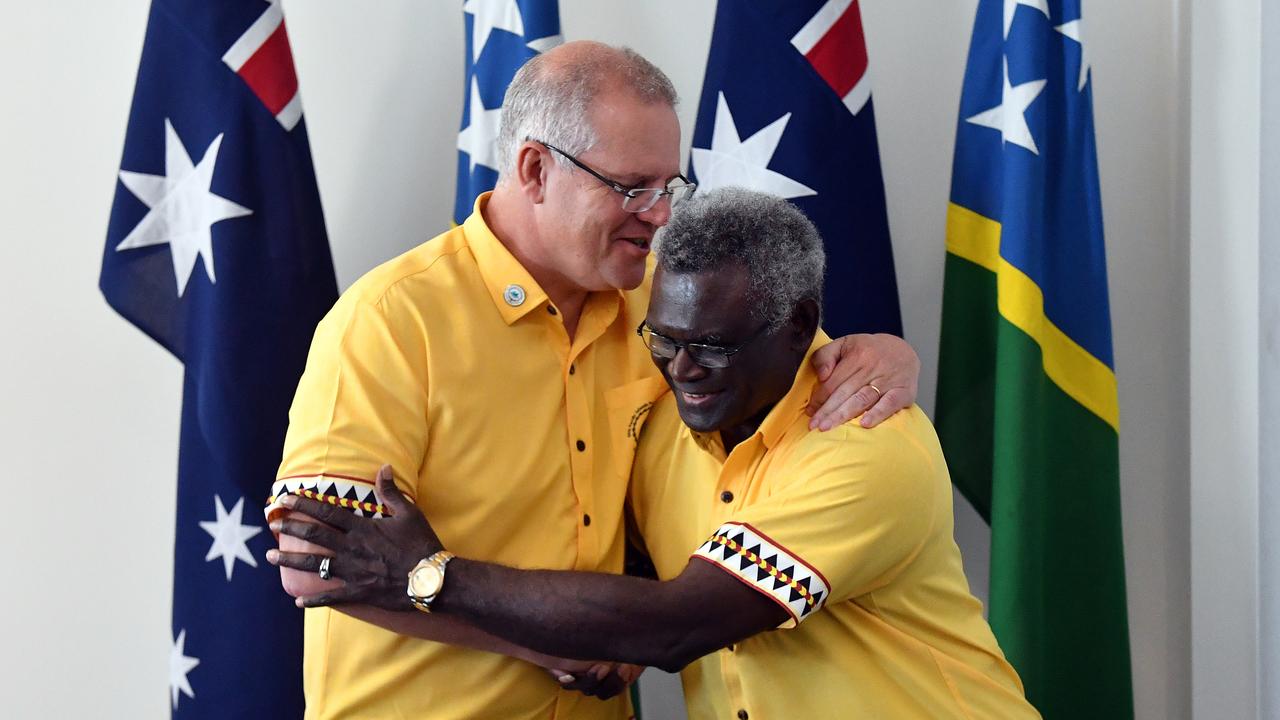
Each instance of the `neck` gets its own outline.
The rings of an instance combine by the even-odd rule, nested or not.
[[[560,313],[569,336],[572,340],[589,292],[566,278],[550,263],[545,261],[540,249],[544,244],[530,206],[513,196],[515,190],[499,182],[482,211],[486,224],[498,239],[530,274]]]
[[[745,421],[720,429],[720,436],[726,453],[731,452],[733,448],[757,432],[770,412],[786,395],[794,384],[805,357],[807,353],[800,353],[795,358],[794,364],[789,364],[791,382],[787,383],[778,395],[767,402],[755,413]]]
[[[757,431],[765,418],[775,405],[776,401],[761,409],[756,415],[744,422],[720,430],[720,436],[726,453],[731,452],[736,446],[750,437]]]

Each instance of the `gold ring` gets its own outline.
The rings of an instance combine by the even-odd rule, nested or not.
[[[883,397],[883,393],[878,387],[871,383],[866,384],[877,392],[877,396]]]

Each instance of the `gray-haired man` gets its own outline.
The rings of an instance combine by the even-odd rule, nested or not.
[[[914,406],[872,430],[843,426],[825,434],[810,430],[804,411],[817,380],[806,359],[816,348],[824,257],[818,232],[796,208],[780,198],[726,188],[686,202],[660,236],[651,303],[640,331],[669,392],[654,398],[661,381],[641,380],[613,404],[620,415],[613,441],[629,452],[639,435],[630,493],[630,508],[662,581],[587,573],[511,569],[458,554],[435,576],[430,611],[462,618],[514,642],[561,656],[610,659],[683,671],[690,718],[880,717],[884,718],[1038,719],[968,589],[952,534],[951,487],[939,444],[928,419]],[[357,601],[416,614],[404,592],[404,578],[421,558],[448,557],[453,547],[384,479],[378,487],[396,517],[364,522],[302,500],[295,507],[335,527],[285,523],[283,533],[300,532],[333,552],[332,569],[350,585],[303,601],[308,605]],[[275,562],[314,568],[317,556],[274,557]]]
[[[381,514],[371,490],[380,463],[392,462],[400,489],[431,515],[439,532],[470,557],[519,566],[602,572],[622,571],[625,480],[611,442],[607,398],[613,389],[655,374],[644,347],[631,335],[647,305],[646,260],[655,231],[669,220],[672,202],[689,192],[679,172],[679,130],[670,80],[636,53],[593,43],[570,43],[534,59],[517,74],[504,105],[500,183],[463,225],[370,272],[346,292],[320,326],[290,415],[291,424],[269,514],[279,514],[279,497],[302,492],[362,513]],[[533,662],[568,670],[584,683],[586,666],[537,655],[449,617],[399,613],[359,605],[307,613],[304,678],[309,718],[351,717],[372,718],[620,718],[629,714],[625,700],[605,702],[565,691]],[[918,362],[900,339],[863,338],[835,343],[819,361],[837,389],[827,404],[846,417],[879,400],[872,412],[882,417],[912,401]],[[302,595],[341,583],[312,573],[283,572],[286,590]],[[306,550],[309,546],[284,536],[282,550]],[[867,383],[886,390],[880,399]]]

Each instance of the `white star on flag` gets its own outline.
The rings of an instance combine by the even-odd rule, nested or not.
[[[1018,5],[1024,5],[1040,11],[1049,20],[1050,15],[1046,0],[1004,0],[1003,16],[1004,22],[1004,36],[1007,40]]]
[[[692,148],[692,162],[699,188],[706,190],[728,186],[738,186],[780,196],[787,199],[815,195],[816,191],[782,174],[767,168],[784,132],[791,115],[787,113],[745,140],[741,139],[723,93],[719,93],[712,140],[710,149]]]
[[[154,175],[121,170],[119,174],[121,182],[150,209],[144,217],[115,248],[120,251],[162,244],[169,244],[176,278],[178,295],[182,296],[194,269],[197,257],[201,258],[209,280],[216,283],[211,238],[211,226],[219,221],[251,214],[250,210],[210,192],[213,174],[223,135],[219,134],[212,142],[199,162],[195,166],[170,121],[165,119],[165,175]]]
[[[238,558],[253,567],[257,567],[257,563],[247,547],[246,541],[260,533],[263,528],[241,524],[244,500],[242,496],[229,513],[225,508],[219,496],[215,495],[216,521],[199,521],[200,527],[214,538],[205,560],[209,561],[222,557],[227,580],[231,580],[235,562]]]
[[[473,173],[477,163],[498,171],[497,164],[496,142],[502,111],[501,106],[493,109],[486,109],[483,104],[476,78],[473,75],[470,92],[469,125],[457,134],[457,148],[469,155],[470,169]]]
[[[967,122],[982,126],[999,130],[1002,136],[1002,142],[1011,142],[1025,148],[1038,155],[1038,149],[1025,117],[1026,110],[1044,88],[1046,81],[1042,79],[1023,83],[1015,87],[1010,85],[1007,57],[1004,64],[1004,75],[1001,104],[995,107],[967,118]]]
[[[187,677],[188,673],[200,664],[200,660],[185,655],[185,628],[176,637],[170,653],[169,660],[169,686],[171,694],[172,709],[177,710],[179,692],[194,700],[195,695]]]
[[[1078,19],[1055,27],[1058,32],[1080,44],[1081,52],[1081,62],[1078,83],[1078,91],[1083,91],[1087,83],[1091,65],[1087,47],[1083,39],[1083,19]]]
[[[473,15],[473,30],[472,34],[473,62],[478,59],[493,30],[502,29],[523,37],[524,31],[521,13],[515,0],[466,0],[463,7],[464,13]]]

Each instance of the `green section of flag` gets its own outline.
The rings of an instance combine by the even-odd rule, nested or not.
[[[989,619],[1003,649],[1023,680],[1028,697],[1048,720],[1086,718],[1107,720],[1133,718],[1118,479],[1118,435],[1109,425],[1067,395],[1045,375],[1040,348],[1027,334],[998,315],[995,273],[947,253],[936,423],[954,483],[992,525]]]

